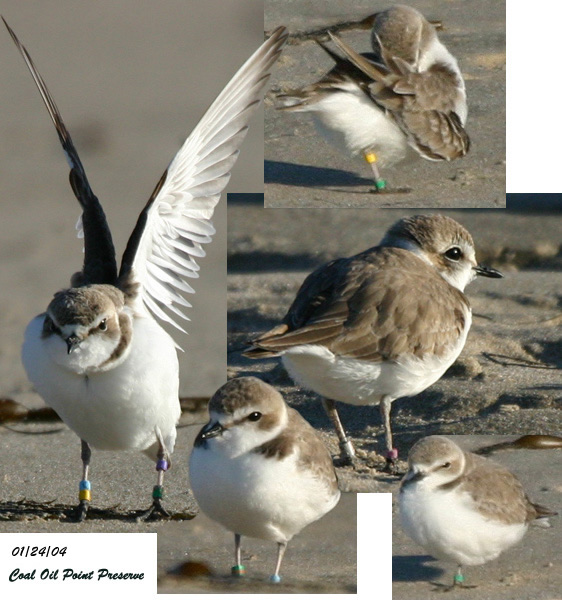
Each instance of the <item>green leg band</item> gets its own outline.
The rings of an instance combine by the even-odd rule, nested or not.
[[[246,573],[245,567],[242,565],[236,565],[232,567],[231,572],[232,576],[237,577],[243,577]]]

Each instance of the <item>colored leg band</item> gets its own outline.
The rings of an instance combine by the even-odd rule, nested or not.
[[[91,484],[89,480],[81,480],[79,486],[79,500],[82,501],[82,500],[89,501],[91,500]]]
[[[232,576],[237,577],[242,577],[246,574],[246,570],[244,566],[242,565],[236,565],[232,567],[231,572]]]
[[[394,460],[398,458],[398,451],[395,447],[391,450],[386,452],[386,455],[385,455],[387,459]]]
[[[375,182],[376,189],[385,189],[386,187],[386,180],[382,179],[380,179]]]
[[[169,467],[169,465],[168,461],[164,459],[161,459],[157,461],[156,466],[156,470],[161,471],[167,471]]]
[[[465,580],[464,576],[461,574],[456,574],[454,578],[455,583],[463,583]]]
[[[164,494],[164,490],[163,486],[157,485],[155,486],[154,486],[152,495],[153,499],[162,499]]]
[[[365,160],[370,164],[374,163],[377,161],[377,157],[375,153],[369,153],[365,154]]]
[[[270,576],[270,582],[275,584],[280,583],[281,579],[282,578],[278,575],[274,574]]]

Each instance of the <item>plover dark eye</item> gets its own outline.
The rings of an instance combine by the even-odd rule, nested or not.
[[[251,413],[248,417],[248,420],[253,421],[257,421],[262,417],[262,413],[256,411],[256,412]]]
[[[462,256],[462,252],[460,248],[458,247],[452,247],[445,252],[445,256],[450,260],[454,261],[458,261]]]
[[[451,467],[451,463],[450,462],[446,462],[441,465],[441,468],[446,469],[450,468]]]
[[[98,327],[101,331],[105,331],[107,328],[107,319],[103,319],[100,323]]]

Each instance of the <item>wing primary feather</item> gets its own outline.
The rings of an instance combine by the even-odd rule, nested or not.
[[[83,166],[56,104],[43,79],[26,49],[3,17],[3,22],[25,62],[40,93],[42,99],[53,122],[70,168],[70,184],[75,195],[83,210],[83,216],[84,246],[85,250],[83,270],[80,279],[82,284],[93,283],[117,283],[117,266],[114,247],[111,235],[104,212],[97,198],[93,193],[86,176]]]
[[[227,184],[242,143],[247,131],[250,118],[261,100],[262,91],[269,77],[269,70],[279,56],[287,37],[286,29],[281,27],[247,60],[215,100],[170,163],[140,215],[126,247],[119,275],[119,284],[137,310],[142,311],[144,305],[154,316],[181,329],[166,309],[183,319],[186,315],[173,304],[182,304],[180,291],[189,293],[194,290],[183,281],[187,277],[197,277],[199,267],[195,260],[206,255],[201,245],[211,241],[214,229],[210,220],[221,193]]]

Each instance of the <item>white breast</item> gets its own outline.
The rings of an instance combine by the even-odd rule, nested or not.
[[[45,401],[77,435],[95,448],[103,450],[137,449],[146,451],[151,457],[155,456],[155,427],[159,427],[168,450],[173,451],[176,434],[175,427],[180,414],[178,391],[179,384],[177,355],[173,341],[163,329],[151,318],[135,318],[131,350],[125,361],[112,369],[87,375],[79,375],[57,364],[45,350],[45,341],[41,337],[43,319],[40,315],[31,322],[26,330],[22,353],[22,359],[29,378]]]
[[[454,491],[425,491],[423,484],[411,484],[400,493],[400,514],[402,525],[408,536],[421,545],[433,556],[451,561],[461,565],[478,565],[494,559],[503,551],[521,540],[527,529],[526,523],[507,524],[487,518],[481,514],[468,494]]]
[[[210,440],[207,447],[195,447],[190,457],[190,484],[197,501],[204,513],[231,531],[242,535],[280,542],[287,542],[307,525],[320,518],[336,505],[340,495],[339,490],[335,493],[309,472],[298,465],[294,455],[280,460],[249,452],[234,459],[227,459],[222,453],[214,451]]]
[[[331,399],[354,405],[377,405],[383,396],[390,396],[393,400],[400,397],[416,395],[438,380],[456,359],[464,346],[471,323],[471,314],[467,311],[465,328],[455,345],[444,356],[438,357],[429,355],[421,359],[411,355],[405,355],[396,361],[374,362],[336,355],[326,348],[318,345],[304,345],[291,348],[283,354],[282,360],[285,367],[293,379],[305,387]]]
[[[405,136],[397,126],[353,83],[348,83],[346,91],[331,93],[317,102],[302,106],[302,112],[311,112],[316,126],[320,134],[341,151],[345,153],[359,154],[369,151],[376,152],[382,166],[396,163],[403,159],[408,151],[408,147]]]

